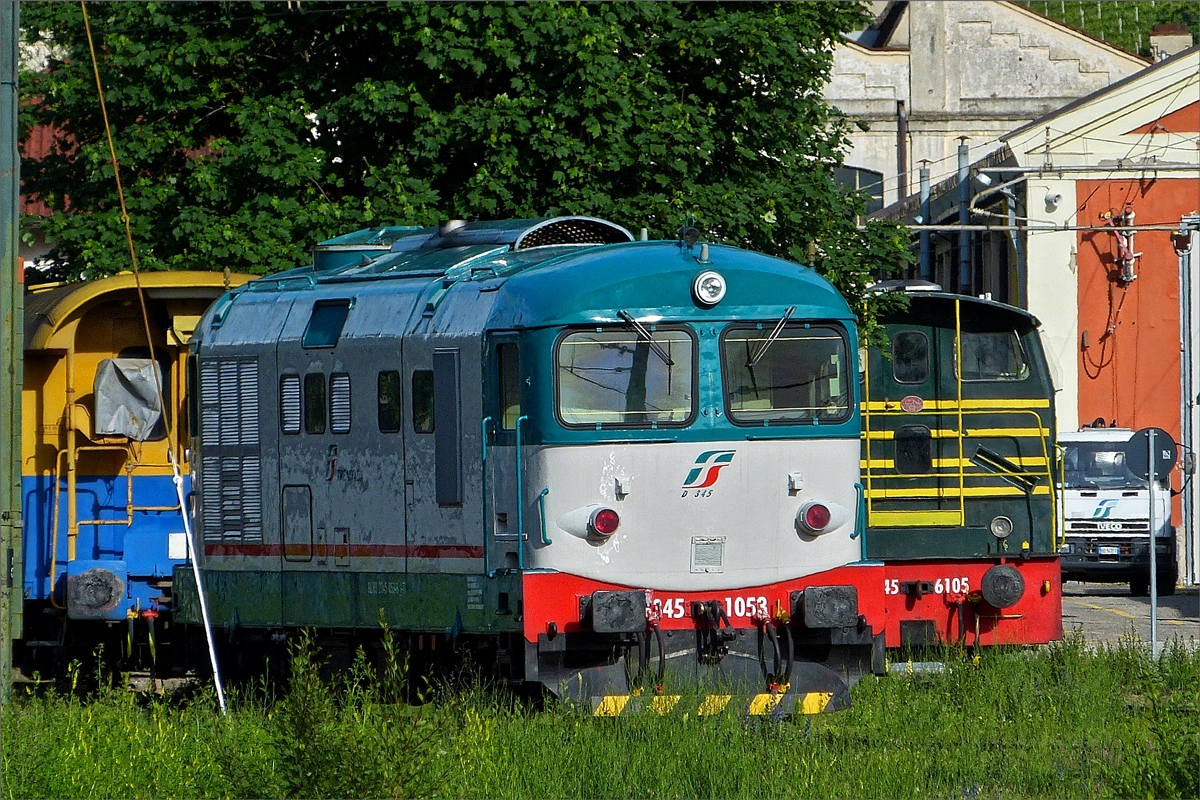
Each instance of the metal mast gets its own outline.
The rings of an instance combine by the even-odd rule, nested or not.
[[[0,691],[0,703],[10,699],[13,639],[21,636],[23,600],[21,461],[21,398],[23,379],[23,278],[18,257],[19,160],[18,155],[18,75],[19,3],[14,0],[0,3],[0,327],[0,490]]]

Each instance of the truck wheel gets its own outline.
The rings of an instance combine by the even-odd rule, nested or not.
[[[1147,576],[1134,578],[1130,580],[1130,592],[1132,596],[1140,597],[1149,595],[1149,578]]]

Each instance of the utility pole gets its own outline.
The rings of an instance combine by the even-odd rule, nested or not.
[[[921,223],[927,225],[932,224],[930,208],[930,197],[931,193],[929,161],[922,159],[919,173],[920,209],[920,215]],[[931,236],[929,230],[921,230],[919,234],[920,272],[921,279],[933,282],[934,274],[932,263]]]
[[[18,257],[18,217],[19,183],[18,131],[19,3],[15,0],[0,3],[0,574],[0,702],[7,703],[11,697],[13,640],[21,636],[23,609],[22,506],[21,483],[21,401],[23,381],[23,280]]]
[[[958,150],[958,168],[959,224],[966,227],[970,222],[969,152],[967,142],[970,137],[960,136]],[[963,294],[975,294],[972,284],[973,272],[970,255],[971,233],[964,228],[960,228],[959,235],[958,285],[955,290]]]

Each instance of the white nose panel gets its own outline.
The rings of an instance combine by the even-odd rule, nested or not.
[[[529,567],[550,569],[622,585],[676,591],[748,587],[805,576],[860,559],[860,540],[853,539],[860,442],[856,439],[735,441],[726,445],[673,443],[569,446],[529,449],[525,484],[534,495],[547,486],[546,515],[552,546],[529,541]],[[600,504],[614,508],[622,519],[617,533],[605,540],[586,537],[586,513]],[[818,537],[797,529],[797,516],[802,506],[815,500],[839,511]]]

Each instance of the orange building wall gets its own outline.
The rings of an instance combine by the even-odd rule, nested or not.
[[[1138,278],[1128,285],[1120,283],[1115,236],[1106,231],[1079,231],[1077,247],[1078,356],[1079,362],[1078,409],[1081,425],[1103,416],[1107,423],[1135,429],[1158,426],[1180,439],[1180,350],[1178,262],[1167,231],[1144,231],[1136,234],[1132,251],[1143,253],[1134,266]],[[1161,178],[1077,182],[1078,225],[1103,224],[1102,213],[1121,214],[1126,203],[1132,203],[1136,224],[1178,225],[1181,217],[1200,208],[1200,181],[1195,179]],[[1081,350],[1085,330],[1091,343],[1088,350]],[[1172,483],[1178,488],[1178,474]]]

